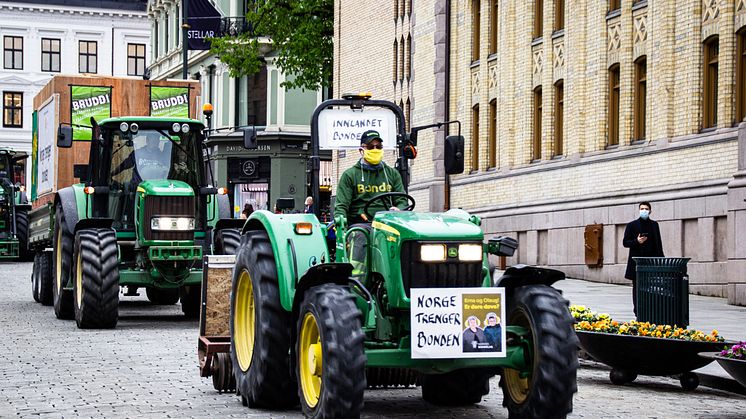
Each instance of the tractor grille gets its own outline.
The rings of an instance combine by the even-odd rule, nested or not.
[[[144,235],[146,240],[165,240],[169,241],[184,240],[194,240],[194,231],[155,231],[151,230],[151,218],[155,216],[184,217],[195,217],[195,198],[192,196],[146,196],[144,202]]]
[[[406,295],[410,296],[410,288],[437,288],[460,287],[480,287],[483,281],[481,261],[473,262],[461,262],[456,258],[449,257],[443,262],[420,262],[420,242],[406,242],[402,244],[401,263],[402,279]]]

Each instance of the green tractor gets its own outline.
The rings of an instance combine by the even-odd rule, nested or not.
[[[120,287],[127,287],[127,295],[136,295],[137,288],[145,288],[148,299],[154,304],[174,304],[180,300],[183,312],[190,318],[200,314],[200,290],[203,254],[232,254],[237,247],[242,220],[232,220],[225,190],[209,185],[209,167],[203,163],[203,123],[192,119],[141,117],[118,117],[96,122],[92,119],[92,138],[88,165],[75,167],[75,175],[83,182],[58,190],[53,204],[32,215],[34,219],[48,219],[40,228],[50,232],[52,252],[43,252],[49,245],[42,239],[35,243],[40,256],[38,270],[41,284],[51,283],[55,315],[61,319],[75,318],[79,328],[112,328],[117,324]],[[70,147],[72,143],[72,128],[61,126],[58,137],[58,147]]]
[[[27,214],[30,209],[24,189],[21,183],[23,179],[23,172],[21,163],[29,156],[24,152],[20,152],[5,148],[0,148],[0,260],[20,258],[26,260],[28,253],[28,219]]]
[[[517,245],[514,239],[499,237],[485,241],[478,217],[461,210],[432,213],[412,212],[415,200],[407,194],[383,193],[368,203],[401,195],[409,201],[408,211],[385,211],[367,215],[372,224],[348,226],[340,216],[336,220],[336,241],[327,246],[328,229],[312,214],[276,214],[256,210],[244,225],[233,274],[230,313],[231,357],[237,392],[246,406],[278,409],[300,405],[306,416],[316,418],[350,418],[360,416],[365,388],[421,384],[423,400],[440,405],[466,405],[480,402],[489,391],[489,379],[498,373],[509,417],[563,417],[572,411],[573,396],[576,391],[577,341],[567,303],[551,284],[564,278],[563,272],[520,265],[508,268],[502,278],[493,281],[487,255],[511,256]],[[407,185],[407,158],[414,158],[415,135],[405,135],[402,110],[392,103],[357,95],[323,102],[312,117],[313,156],[318,156],[320,131],[329,132],[328,126],[319,127],[319,119],[328,124],[337,110],[362,113],[371,108],[392,113],[399,152],[397,167]],[[495,347],[477,341],[479,319],[487,310],[502,314],[503,341]],[[367,267],[363,273],[352,271],[350,239],[356,233],[366,237]],[[463,171],[463,137],[454,136],[447,138],[446,166]],[[317,167],[312,156],[313,185],[317,185]],[[438,335],[437,330],[455,329],[457,333]],[[442,293],[455,293],[449,298],[439,298]],[[429,335],[423,333],[426,327],[437,332]]]

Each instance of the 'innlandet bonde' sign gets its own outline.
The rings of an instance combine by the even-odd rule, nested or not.
[[[73,86],[71,88],[71,121],[73,129],[73,140],[80,141],[90,141],[92,136],[90,126],[90,118],[93,117],[96,121],[100,121],[111,116],[111,87],[89,86]]]
[[[156,117],[170,117],[189,118],[189,87],[167,87],[151,86],[150,93],[150,115]]]

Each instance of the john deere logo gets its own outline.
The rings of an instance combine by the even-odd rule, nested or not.
[[[451,247],[449,248],[448,249],[448,257],[454,258],[458,256],[458,249],[455,247]]]

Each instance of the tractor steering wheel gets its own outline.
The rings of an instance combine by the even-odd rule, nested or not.
[[[371,220],[374,218],[374,214],[369,213],[369,209],[372,203],[387,198],[389,198],[390,207],[394,206],[392,197],[403,197],[407,199],[409,205],[402,209],[402,211],[412,211],[415,207],[416,203],[413,197],[403,192],[387,192],[375,196],[367,201],[363,209],[363,213]]]

